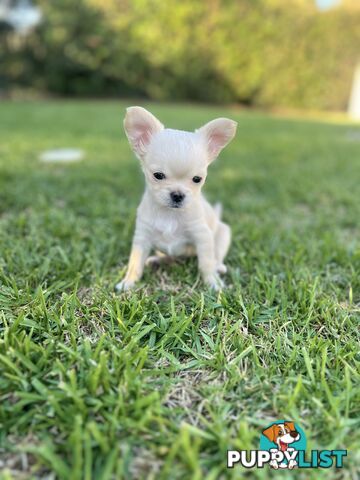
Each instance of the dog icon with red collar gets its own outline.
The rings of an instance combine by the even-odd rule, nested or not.
[[[276,447],[269,450],[271,453],[272,459],[270,462],[270,466],[275,469],[284,468],[292,469],[298,466],[296,459],[297,454],[297,450],[291,446],[295,442],[299,441],[301,436],[297,430],[293,422],[284,421],[283,423],[274,423],[261,432],[268,440],[276,445]],[[289,459],[286,464],[283,460],[284,456]]]

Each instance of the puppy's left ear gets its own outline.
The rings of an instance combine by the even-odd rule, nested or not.
[[[287,426],[290,430],[291,431],[296,431],[295,424],[292,422],[285,422],[284,425]]]
[[[235,135],[237,126],[237,122],[226,118],[219,118],[209,122],[199,129],[195,131],[202,135],[205,140],[208,153],[209,163],[216,159],[219,154],[224,147],[232,140]]]

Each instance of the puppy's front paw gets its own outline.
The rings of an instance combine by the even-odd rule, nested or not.
[[[217,274],[213,274],[211,275],[210,275],[205,278],[205,282],[209,287],[210,288],[216,291],[219,291],[223,289],[224,287],[224,283],[221,279]]]
[[[124,280],[116,284],[114,288],[117,293],[118,293],[131,290],[133,287],[134,289],[135,282],[131,281]]]

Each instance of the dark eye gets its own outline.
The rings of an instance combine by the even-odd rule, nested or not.
[[[161,172],[156,172],[153,174],[156,179],[159,180],[165,179],[165,174]]]
[[[192,179],[194,183],[200,183],[202,179],[202,178],[198,176],[194,176]]]

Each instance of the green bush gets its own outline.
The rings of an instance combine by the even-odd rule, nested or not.
[[[29,86],[63,95],[99,95],[139,96],[156,99],[183,99],[216,102],[234,102],[263,106],[290,106],[320,109],[345,109],[348,100],[353,71],[360,52],[360,9],[339,8],[320,13],[316,10],[312,0],[207,0],[166,0],[78,0],[40,0],[45,20],[38,29],[21,42],[3,42],[6,47],[2,49],[0,59],[5,66],[4,73],[9,85]],[[6,40],[11,34],[4,32]]]

